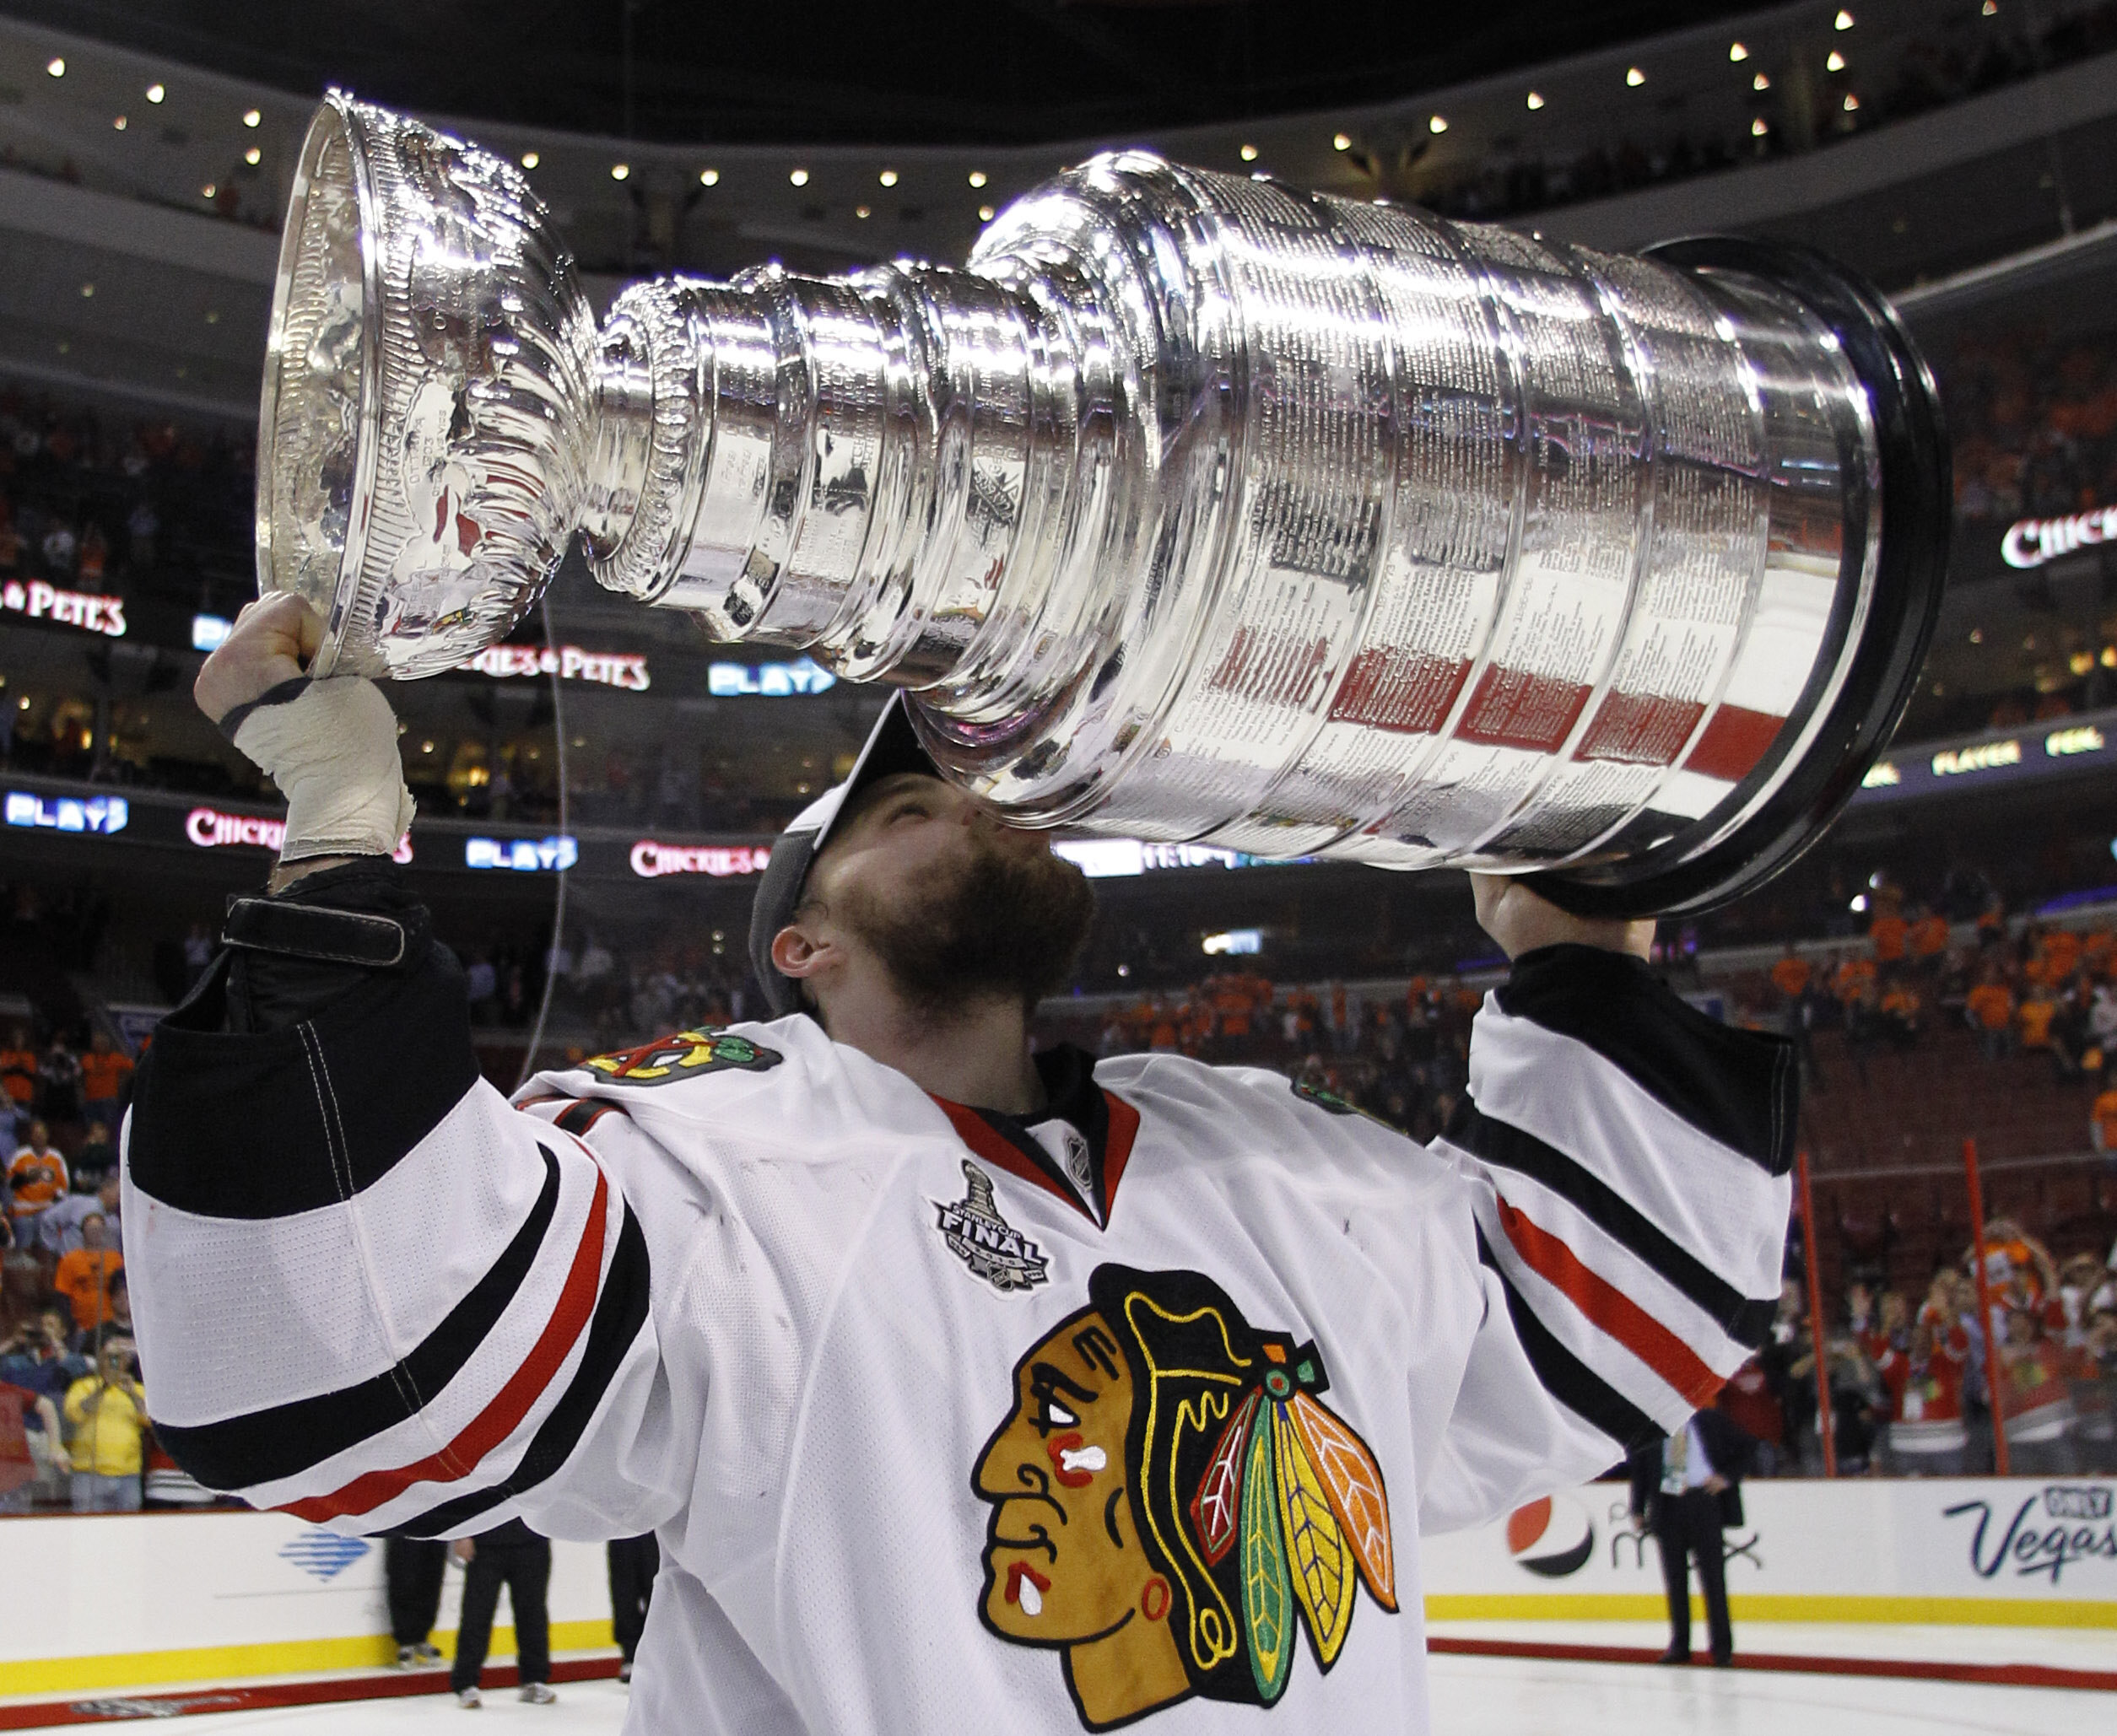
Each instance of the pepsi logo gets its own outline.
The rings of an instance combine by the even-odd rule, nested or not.
[[[1594,1548],[1593,1524],[1586,1510],[1575,1501],[1563,1496],[1545,1497],[1518,1507],[1508,1518],[1505,1533],[1509,1554],[1520,1566],[1542,1577],[1557,1578],[1572,1575],[1585,1565]]]

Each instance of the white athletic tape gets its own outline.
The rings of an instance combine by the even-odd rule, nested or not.
[[[314,681],[291,702],[260,706],[242,721],[233,739],[236,747],[274,780],[289,805],[281,861],[291,862],[328,855],[392,855],[411,822],[415,806],[402,780],[395,714],[374,683],[359,677]]]

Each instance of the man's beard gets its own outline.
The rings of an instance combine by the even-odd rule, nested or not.
[[[881,960],[901,999],[924,1014],[945,1018],[973,995],[997,995],[1018,999],[1027,1009],[1063,985],[1088,936],[1095,914],[1093,890],[1077,866],[1049,853],[1002,851],[974,834],[970,864],[914,909],[890,910],[865,887],[849,887],[842,898],[845,920]]]

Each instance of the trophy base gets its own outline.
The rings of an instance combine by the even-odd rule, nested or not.
[[[1790,291],[1833,330],[1870,399],[1879,460],[1881,531],[1877,569],[1864,622],[1855,620],[1860,589],[1857,570],[1842,575],[1838,618],[1831,623],[1830,653],[1817,660],[1820,685],[1848,634],[1858,631],[1859,644],[1836,696],[1813,695],[1824,716],[1803,746],[1795,726],[1715,812],[1644,856],[1603,869],[1538,874],[1531,881],[1539,893],[1577,915],[1602,917],[1689,916],[1720,907],[1755,891],[1797,860],[1828,829],[1892,736],[1914,690],[1937,620],[1945,585],[1952,506],[1949,441],[1934,379],[1892,308],[1863,278],[1816,251],[1790,244],[1735,236],[1676,240],[1647,250],[1647,256],[1691,270],[1747,272]],[[1715,838],[1727,811],[1740,812],[1756,806],[1726,835]],[[1805,703],[1795,718],[1814,715]]]

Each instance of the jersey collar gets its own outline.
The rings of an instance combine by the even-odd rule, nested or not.
[[[1046,1190],[1106,1230],[1118,1185],[1128,1162],[1141,1119],[1136,1108],[1094,1082],[1092,1058],[1073,1045],[1061,1045],[1033,1056],[1050,1101],[1047,1109],[1028,1117],[959,1104],[934,1094],[933,1097],[973,1153],[1017,1178]],[[1054,1119],[1069,1124],[1087,1141],[1089,1174],[1085,1198],[1030,1129]]]

